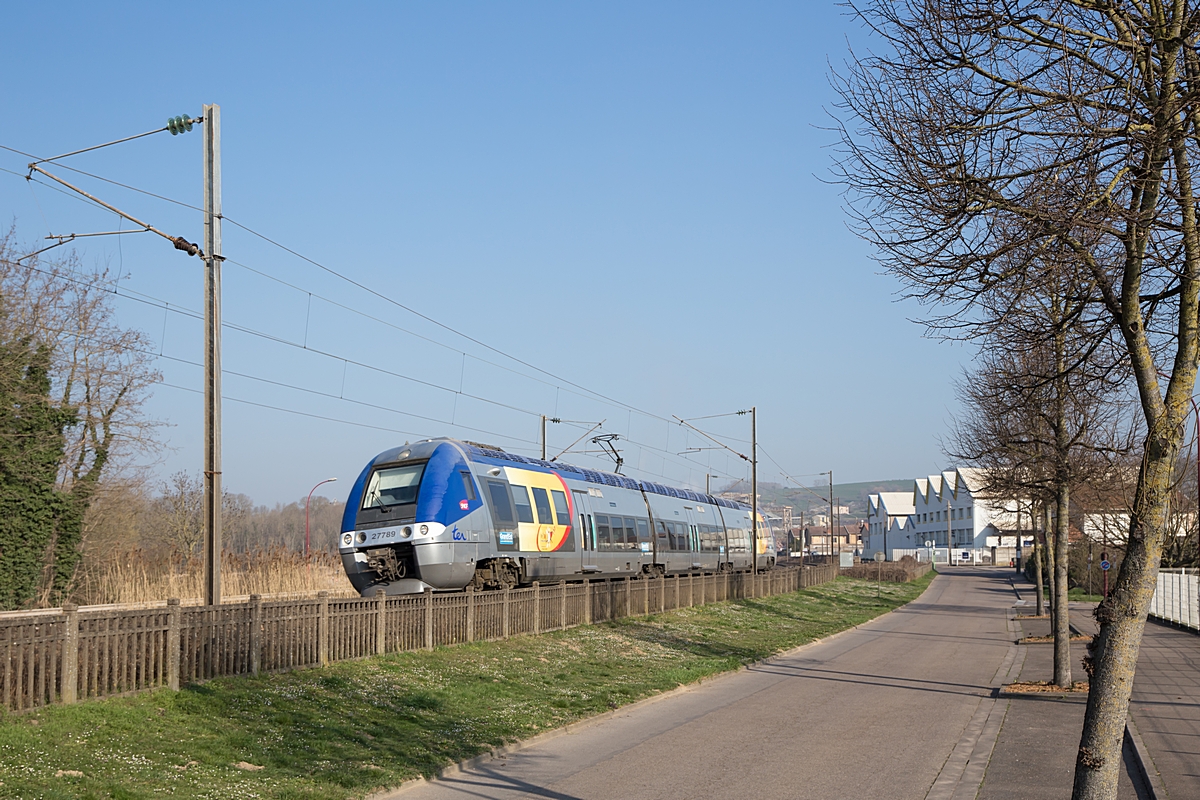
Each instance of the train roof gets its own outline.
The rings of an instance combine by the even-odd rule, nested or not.
[[[648,481],[635,480],[626,476],[576,466],[557,461],[553,462],[507,452],[497,447],[468,441],[461,441],[472,455],[519,464],[531,465],[569,474],[591,483],[643,491],[696,502],[705,502],[736,510],[751,510],[748,505],[718,497]]]

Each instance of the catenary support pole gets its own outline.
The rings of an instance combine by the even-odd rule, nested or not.
[[[829,555],[832,561],[834,553],[833,541],[834,511],[833,478],[833,470],[831,469],[828,474],[829,476],[829,501],[830,505],[827,529],[830,535],[829,540]]]
[[[222,545],[221,512],[222,497],[221,464],[221,261],[221,228],[220,109],[217,104],[203,106],[204,252],[206,256],[204,280],[204,320],[205,330],[204,371],[205,422],[204,431],[204,530],[205,604],[214,605],[221,602],[221,565]]]
[[[752,541],[754,574],[757,574],[758,564],[758,541],[759,537],[758,526],[757,459],[757,443],[756,406],[752,406],[751,411],[752,433],[752,457],[751,461],[752,475],[751,499],[752,503],[752,523],[753,537]]]

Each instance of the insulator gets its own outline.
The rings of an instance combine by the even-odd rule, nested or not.
[[[193,124],[188,114],[169,118],[167,124],[167,128],[172,135],[176,135],[187,132],[192,130]]]
[[[177,237],[172,240],[176,249],[187,253],[190,255],[195,256],[199,254],[200,250],[199,246],[193,243],[191,243],[182,237]]]

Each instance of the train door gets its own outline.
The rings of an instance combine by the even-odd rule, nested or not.
[[[653,548],[656,567],[660,572],[666,572],[670,570],[670,530],[668,522],[658,514],[652,518],[653,528],[653,537],[654,543]]]
[[[774,565],[777,553],[775,542],[774,532],[768,519],[760,513],[758,550],[759,554],[758,564],[760,569],[771,569]]]
[[[693,556],[691,541],[691,521],[688,516],[689,512],[681,507],[669,509],[665,514],[666,518],[659,522],[666,534],[666,557],[665,561],[667,570],[674,573],[691,571]],[[657,544],[662,545],[664,540],[660,537]]]
[[[689,567],[694,570],[702,569],[703,567],[698,515],[694,507],[684,506],[687,529],[687,542],[690,558]]]
[[[697,505],[694,510],[697,535],[696,540],[698,551],[696,560],[700,562],[705,572],[717,572],[720,568],[720,556],[716,531],[716,514],[713,510],[715,506],[707,506]]]
[[[600,571],[596,557],[596,546],[595,523],[589,496],[587,490],[572,490],[577,520],[577,527],[579,534],[579,549],[580,555],[579,572],[586,574]]]
[[[725,515],[720,506],[714,506],[716,514],[717,531],[716,538],[718,550],[718,568],[723,571],[732,568],[730,563],[728,531],[725,522]]]

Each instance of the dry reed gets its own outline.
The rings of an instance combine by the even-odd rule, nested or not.
[[[122,604],[158,602],[171,598],[194,601],[204,595],[203,559],[197,557],[185,558],[160,557],[142,550],[137,550],[88,570],[72,599],[81,605]],[[332,596],[357,596],[344,572],[338,555],[325,552],[300,553],[282,547],[243,553],[225,552],[222,561],[222,596],[231,599],[257,594],[268,596],[310,594],[327,590]]]

